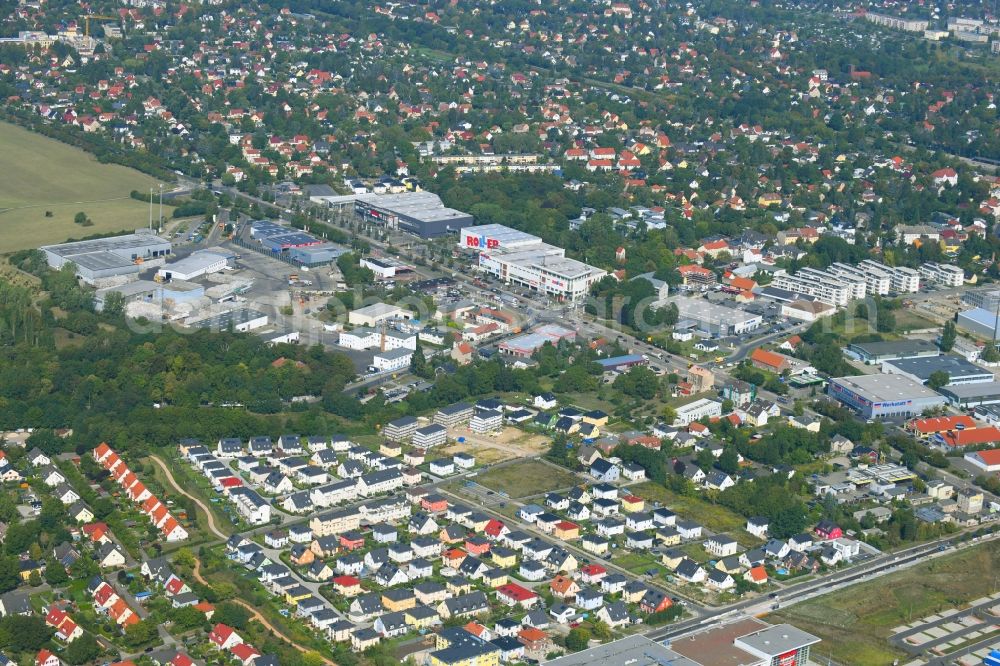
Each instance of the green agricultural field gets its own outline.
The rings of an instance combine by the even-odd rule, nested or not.
[[[492,490],[506,492],[510,498],[522,498],[553,490],[564,489],[579,483],[579,478],[570,472],[562,470],[550,464],[536,460],[526,460],[490,470],[481,474],[475,479],[479,484]]]
[[[133,229],[148,224],[148,205],[130,198],[131,190],[147,191],[159,184],[154,178],[123,166],[99,163],[93,156],[81,150],[10,124],[0,122],[0,170],[3,174],[0,184],[0,253],[29,248],[94,234]],[[83,211],[93,222],[92,226],[75,225],[74,216]],[[173,209],[164,205],[164,215],[169,217]]]
[[[830,657],[843,664],[889,664],[905,655],[893,648],[888,640],[895,628],[947,609],[958,608],[994,591],[996,582],[990,572],[1000,571],[1000,550],[995,543],[988,543],[921,564],[901,572],[884,576],[873,581],[856,585],[788,607],[768,617],[770,621],[791,623],[822,638],[823,642],[816,647],[814,654]]]

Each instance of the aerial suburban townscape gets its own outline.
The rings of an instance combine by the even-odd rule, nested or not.
[[[1000,8],[996,0],[291,0],[276,4],[213,0],[0,0],[0,666],[518,666],[957,666],[1000,665]]]

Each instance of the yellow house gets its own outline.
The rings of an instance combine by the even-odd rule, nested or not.
[[[484,515],[479,521],[470,524],[470,529],[477,532],[482,532],[485,528],[489,521],[489,517]]]
[[[418,613],[412,609],[408,609],[404,614],[404,620],[407,625],[418,629],[427,628],[432,626],[440,621],[437,612],[432,609],[428,608],[430,612],[422,611]]]
[[[645,588],[638,586],[634,586],[631,588],[626,588],[622,594],[622,599],[629,603],[639,603],[646,592]]]
[[[773,205],[779,205],[782,203],[782,199],[781,195],[774,193],[765,193],[760,195],[757,202],[760,207],[769,207]]]
[[[42,576],[43,570],[40,564],[33,560],[25,560],[21,562],[20,578],[21,578],[23,582],[28,582],[32,573],[36,572]]]
[[[296,606],[298,602],[311,596],[311,592],[302,586],[296,586],[285,591],[285,600],[288,605]]]
[[[722,572],[735,575],[743,571],[743,567],[739,562],[738,558],[734,557],[730,558],[722,558],[716,564],[715,568]],[[731,567],[726,565],[731,563]],[[727,563],[727,559],[730,561]]]
[[[517,562],[517,554],[514,550],[500,549],[491,550],[491,559],[498,567],[502,567],[504,568],[516,566]]]
[[[594,554],[601,555],[607,553],[609,549],[608,542],[605,540],[590,540],[585,538],[585,539],[581,541],[581,547],[586,551]]]
[[[453,594],[451,595],[459,595],[471,592],[472,588],[471,584],[467,579],[461,578],[457,579],[451,578],[446,584],[447,590]]]
[[[386,609],[393,612],[404,611],[412,608],[416,606],[416,598],[413,592],[408,589],[391,589],[383,592],[381,598],[382,603]]]
[[[400,443],[387,441],[380,444],[379,452],[384,455],[390,457],[399,457],[402,453],[402,447]]]
[[[680,563],[685,558],[685,554],[679,551],[670,549],[665,551],[661,554],[661,563],[663,564],[672,571],[675,570]]]
[[[947,253],[956,253],[961,250],[962,244],[956,240],[952,240],[942,239],[940,243],[943,251]]]
[[[438,651],[431,653],[429,662],[431,666],[499,666],[501,651],[499,647],[492,647],[492,649],[477,650],[471,653],[461,650],[442,652],[443,648],[438,648]],[[484,648],[490,647],[492,643],[485,643]]]
[[[600,410],[593,410],[584,414],[582,420],[586,423],[590,424],[596,427],[603,427],[607,425],[609,416],[606,413]]]
[[[661,545],[668,546],[673,546],[681,544],[681,538],[679,532],[675,529],[671,527],[663,527],[655,531],[655,538],[659,541]]]
[[[484,573],[481,578],[482,582],[492,588],[495,588],[504,585],[508,582],[508,573],[500,569],[493,569]]]
[[[627,495],[621,499],[622,510],[626,512],[638,512],[644,510],[644,500],[638,496],[632,495]]]
[[[579,536],[580,529],[578,525],[569,521],[562,521],[556,524],[554,532],[555,537],[564,540],[577,539]]]

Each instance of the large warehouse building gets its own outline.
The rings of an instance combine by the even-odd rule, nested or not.
[[[1000,382],[990,381],[989,382],[966,384],[951,385],[938,389],[949,401],[955,407],[961,409],[971,409],[979,406],[1000,404]]]
[[[934,372],[945,372],[949,378],[947,386],[967,384],[990,383],[995,380],[993,373],[958,356],[950,355],[937,356],[886,361],[881,366],[884,373],[904,375],[922,383],[926,384]]]
[[[723,337],[731,335],[739,335],[756,329],[763,324],[763,317],[743,310],[713,303],[703,298],[675,297],[666,301],[666,303],[675,303],[678,308],[679,319],[693,322],[702,333],[716,337]]]
[[[565,256],[565,250],[545,243],[538,237],[498,224],[462,227],[459,233],[458,247],[477,252],[480,269],[508,283],[522,285],[547,294],[570,300],[577,300],[586,296],[592,285],[607,275],[605,271]]]
[[[221,271],[225,269],[233,255],[223,250],[213,249],[211,250],[200,250],[179,261],[164,265],[157,273],[157,277],[163,280],[191,280],[204,275]]]
[[[853,409],[866,419],[897,419],[908,418],[922,414],[925,410],[946,404],[946,399],[922,384],[904,375],[876,374],[851,377],[830,378],[827,393],[846,406]]]
[[[358,196],[354,203],[354,211],[365,221],[389,228],[402,230],[424,238],[433,238],[450,234],[465,226],[472,224],[474,218],[468,213],[445,207],[438,196],[429,192],[407,192],[395,194]]]
[[[133,275],[142,271],[144,262],[154,260],[162,260],[170,255],[172,247],[170,242],[157,236],[150,231],[140,230],[132,234],[46,246],[39,248],[44,252],[49,266],[57,270],[67,263],[73,263],[76,267],[78,276],[89,284],[96,284],[125,276]]]
[[[989,310],[978,307],[976,308],[958,313],[956,321],[957,326],[976,335],[990,340],[994,340],[1000,338],[1000,325],[995,310]]]
[[[903,339],[905,340],[862,343],[850,343],[846,349],[846,354],[850,357],[870,365],[877,365],[887,361],[899,359],[910,359],[939,356],[940,352],[939,348],[931,341],[919,339]]]

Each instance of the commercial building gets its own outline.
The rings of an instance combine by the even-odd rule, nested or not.
[[[965,291],[962,296],[962,301],[968,304],[974,308],[981,308],[995,313],[1000,305],[1000,290],[973,290]]]
[[[877,374],[852,377],[830,378],[827,390],[828,394],[846,406],[853,409],[866,419],[908,418],[921,414],[926,410],[944,405],[947,401],[944,397],[905,375]]]
[[[505,283],[522,285],[543,293],[571,300],[576,300],[586,296],[592,285],[607,275],[605,271],[565,256],[565,250],[545,243],[539,238],[499,224],[463,227],[459,234],[458,247],[477,252],[479,269],[496,277]]]
[[[956,319],[956,323],[958,327],[969,332],[989,340],[996,340],[1000,335],[998,332],[998,320],[995,309],[989,310],[978,307],[967,311],[959,312]]]
[[[643,355],[637,354],[630,354],[621,356],[599,359],[596,362],[601,366],[603,371],[617,371],[622,372],[636,366],[647,365],[648,361]]]
[[[348,323],[355,326],[366,326],[373,327],[386,320],[401,318],[408,319],[410,314],[399,307],[379,302],[351,311],[348,315]]]
[[[498,348],[501,353],[522,357],[529,357],[538,349],[548,343],[555,345],[564,340],[572,342],[576,339],[576,331],[553,324],[547,324],[538,327],[531,332],[501,342]]]
[[[187,257],[176,262],[164,265],[157,272],[157,277],[163,280],[191,280],[201,276],[221,271],[227,267],[233,255],[223,250],[198,250]]]
[[[961,287],[964,283],[964,272],[961,268],[951,265],[930,262],[921,265],[918,270],[922,280],[926,283],[931,283],[939,285],[943,287]]]
[[[762,659],[762,664],[771,665],[775,664],[792,666],[809,664],[810,646],[820,642],[820,639],[791,625],[783,624],[769,627],[737,638],[734,642],[734,646]]]
[[[376,352],[372,361],[372,367],[381,372],[391,372],[401,370],[409,367],[415,350],[401,347],[399,348]]]
[[[946,397],[952,406],[962,409],[967,409],[985,405],[1000,404],[1000,382],[994,381],[979,383],[951,385],[939,389],[939,392]]]
[[[281,254],[297,248],[324,245],[323,241],[306,232],[271,221],[265,220],[259,220],[251,223],[250,236],[260,244],[263,249],[275,254]]]
[[[354,212],[365,221],[388,228],[402,230],[424,238],[432,238],[447,235],[473,223],[474,219],[470,214],[444,206],[439,197],[432,193],[422,191],[380,195],[359,196],[354,200]]]
[[[782,316],[800,321],[809,322],[813,322],[825,316],[836,314],[836,309],[833,305],[817,300],[797,300],[789,303],[782,303],[780,312]]]
[[[98,289],[94,295],[94,308],[99,312],[103,310],[106,300],[110,294],[117,293],[122,296],[126,304],[136,302],[160,304],[163,297],[162,285],[148,280],[137,280],[120,285]]]
[[[987,450],[973,451],[965,454],[964,459],[988,473],[1000,472],[1000,449],[987,449]]]
[[[969,384],[992,383],[995,379],[993,373],[968,361],[962,357],[950,355],[940,355],[932,357],[901,359],[883,362],[882,369],[883,373],[904,375],[925,384],[935,372],[943,372],[948,374],[949,379],[947,386]]]
[[[694,323],[698,330],[705,334],[715,337],[723,337],[731,335],[739,335],[756,329],[763,324],[763,317],[738,309],[713,303],[703,298],[692,298],[680,296],[665,300],[664,305],[673,303],[677,306],[680,320],[687,320]]]
[[[236,309],[187,323],[190,327],[208,329],[214,331],[224,331],[231,330],[239,332],[247,332],[267,325],[269,316],[258,311],[247,308]]]
[[[918,358],[935,357],[940,354],[939,348],[930,341],[919,339],[909,340],[863,343],[850,343],[846,349],[846,354],[851,357],[870,365],[877,365],[887,361]]]
[[[634,635],[545,662],[546,666],[591,666],[596,663],[608,666],[663,666],[668,664],[672,666],[702,666],[699,662],[686,658],[660,643],[641,635]]]
[[[722,413],[722,404],[718,401],[706,398],[703,398],[676,408],[675,411],[676,416],[673,425],[681,425],[685,426],[704,418],[720,417]]]
[[[172,248],[171,243],[146,230],[140,230],[135,233],[112,237],[66,243],[41,247],[50,268],[57,270],[67,263],[75,264],[77,274],[85,283],[99,285],[107,281],[136,274],[142,271],[146,262],[164,259],[171,254]]]
[[[323,244],[300,247],[289,248],[288,253],[288,258],[293,261],[301,265],[310,266],[315,266],[333,263],[341,256],[349,252],[347,248],[329,243],[323,243]]]

